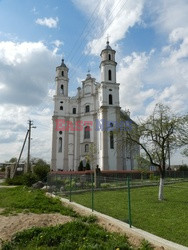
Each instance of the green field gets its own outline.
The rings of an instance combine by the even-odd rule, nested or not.
[[[132,222],[133,226],[139,228],[164,238],[186,246],[188,246],[188,198],[188,182],[166,185],[164,189],[165,195],[165,201],[161,202],[157,200],[158,192],[158,187],[148,187],[131,189],[131,204]],[[128,221],[128,211],[127,190],[117,190],[115,191],[96,191],[94,194],[94,210],[98,211],[124,221]],[[85,206],[91,207],[91,193],[76,194],[72,195],[72,200]]]

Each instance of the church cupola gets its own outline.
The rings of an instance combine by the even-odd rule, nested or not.
[[[110,45],[108,40],[105,49],[103,49],[100,55],[101,57],[101,62],[100,66],[101,72],[101,82],[112,83],[116,83],[116,67],[117,63],[115,61],[115,55],[116,51],[112,49]]]
[[[64,61],[64,59],[62,59],[61,65],[57,67],[56,68],[56,95],[67,96],[68,96],[68,80],[69,82],[68,75],[68,70],[69,70],[65,64]]]

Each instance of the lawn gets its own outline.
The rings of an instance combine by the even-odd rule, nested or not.
[[[187,214],[188,208],[188,181],[183,183],[178,183],[166,186],[164,190],[165,192],[165,201],[161,202],[157,200],[158,191],[158,187],[147,187],[141,188],[131,189],[131,206],[132,220],[133,226],[137,227],[154,234],[164,238],[186,246],[188,246],[188,226],[188,218]],[[117,190],[115,191],[98,191],[94,193],[94,209],[98,211],[124,221],[128,221],[128,213],[127,190]],[[91,193],[83,193],[81,194],[76,194],[72,195],[72,200],[85,206],[91,207]]]

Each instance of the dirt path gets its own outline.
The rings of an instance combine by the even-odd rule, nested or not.
[[[55,225],[60,224],[64,224],[73,220],[71,217],[65,216],[62,215],[58,213],[54,214],[31,214],[33,213],[26,214],[22,214],[22,213],[17,215],[11,216],[4,216],[0,215],[0,247],[1,249],[1,244],[3,240],[10,240],[12,236],[16,232],[17,232],[36,226],[41,227]]]

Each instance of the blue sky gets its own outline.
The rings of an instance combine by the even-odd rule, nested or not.
[[[55,88],[55,67],[59,65],[63,56],[69,69],[69,94],[74,95],[78,86],[85,77],[89,68],[96,80],[100,81],[99,65],[100,61],[100,51],[104,48],[107,35],[109,35],[110,44],[116,50],[117,72],[117,80],[120,84],[120,103],[122,108],[129,109],[133,118],[144,117],[150,113],[157,102],[161,102],[170,106],[174,112],[183,114],[187,112],[188,88],[188,4],[187,0],[133,0],[39,0],[0,0],[0,162],[10,159],[13,155],[18,157],[27,128],[27,120],[32,119],[38,129],[33,129],[32,152],[32,157],[42,157],[49,161],[51,156],[51,118],[53,111],[53,103],[52,98]],[[188,161],[177,152],[172,160],[174,164]]]

